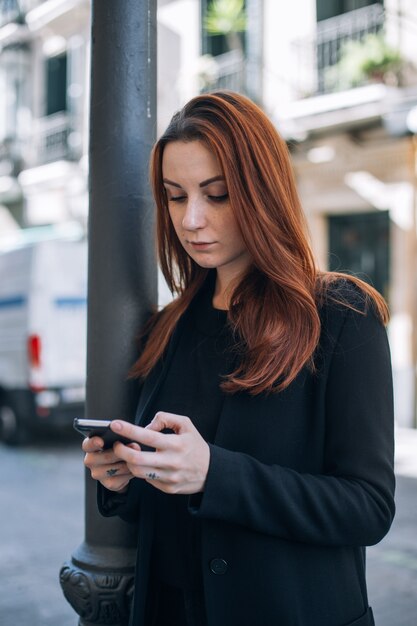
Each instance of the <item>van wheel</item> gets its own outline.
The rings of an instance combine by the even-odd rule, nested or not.
[[[9,445],[21,445],[27,442],[29,434],[27,428],[24,427],[19,419],[16,411],[11,403],[5,403],[0,406],[0,437],[3,442]]]

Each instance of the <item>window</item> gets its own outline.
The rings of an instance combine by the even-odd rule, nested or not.
[[[246,43],[245,33],[243,32],[232,33],[228,35],[222,34],[212,34],[207,32],[204,25],[205,18],[209,9],[213,2],[213,0],[202,0],[201,5],[202,42],[202,54],[209,54],[213,56],[217,56],[237,48],[245,51]],[[246,8],[246,0],[244,3],[244,8]]]
[[[65,53],[60,55],[51,57],[47,59],[46,64],[46,115],[51,115],[58,112],[67,110],[67,54]]]
[[[318,22],[326,19],[347,13],[351,11],[375,4],[383,4],[383,0],[316,0],[317,20]]]

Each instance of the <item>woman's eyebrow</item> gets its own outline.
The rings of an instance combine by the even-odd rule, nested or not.
[[[201,188],[206,186],[213,182],[222,181],[226,180],[224,179],[226,178],[222,175],[219,175],[212,177],[201,182],[199,185]],[[171,180],[164,178],[162,183],[182,189],[181,185]]]
[[[220,181],[224,181],[225,179],[226,178],[222,175],[218,175],[203,181],[200,183],[199,184],[200,187],[204,187],[213,182]]]
[[[173,186],[178,188],[182,188],[181,185],[180,185],[177,183],[168,179],[165,179],[164,177],[163,182],[165,184],[169,184],[167,185]]]

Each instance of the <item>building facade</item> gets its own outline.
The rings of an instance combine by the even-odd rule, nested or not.
[[[70,220],[85,220],[87,213],[86,181],[87,175],[88,76],[90,7],[88,2],[81,0],[68,0],[61,2],[26,0],[8,0],[0,4],[0,88],[3,95],[0,114],[0,204],[7,207],[13,217],[20,226],[34,226]]]
[[[348,0],[333,1],[318,0],[309,2],[291,2],[292,17],[284,13],[281,3],[265,3],[265,24],[283,24],[278,35],[265,36],[264,57],[264,76],[274,74],[270,81],[264,77],[263,102],[291,147],[302,202],[308,216],[313,245],[321,268],[353,271],[373,284],[388,300],[392,315],[389,330],[394,370],[397,423],[415,426],[415,392],[417,348],[416,150],[410,118],[417,104],[417,6],[411,1],[387,0],[383,3]],[[280,40],[279,64],[274,61],[275,40]]]
[[[411,115],[417,104],[417,6],[413,0],[294,0],[289,4],[272,0],[244,0],[240,16],[228,15],[229,24],[240,24],[233,32],[206,19],[213,10],[213,0],[158,0],[158,131],[163,130],[173,112],[195,93],[221,87],[245,92],[266,110],[290,146],[303,207],[307,213],[313,246],[321,268],[353,271],[371,282],[389,301],[392,317],[389,329],[393,357],[397,422],[407,426],[415,423],[415,366],[417,359],[417,246],[416,223],[417,200],[416,145]],[[0,208],[0,228],[25,227],[75,220],[87,226],[88,130],[90,0],[4,0],[0,5]]]

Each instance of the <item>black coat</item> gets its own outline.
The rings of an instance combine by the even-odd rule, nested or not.
[[[211,454],[209,470],[204,493],[189,497],[189,512],[201,520],[203,580],[209,626],[371,626],[374,622],[368,604],[365,577],[365,546],[379,542],[387,532],[394,516],[393,433],[392,383],[389,350],[385,329],[370,308],[365,315],[339,304],[327,302],[321,309],[322,329],[314,374],[305,368],[288,388],[282,393],[250,397],[247,393],[228,395],[225,400]],[[133,625],[145,626],[143,613],[145,604],[153,523],[153,486],[134,478],[122,505],[104,489],[99,490],[99,508],[104,515],[118,514],[127,521],[139,521],[138,553]],[[145,381],[135,421],[141,424],[167,370],[181,329],[181,322],[172,339],[166,357]],[[356,290],[349,287],[346,298],[363,310],[363,303]]]

